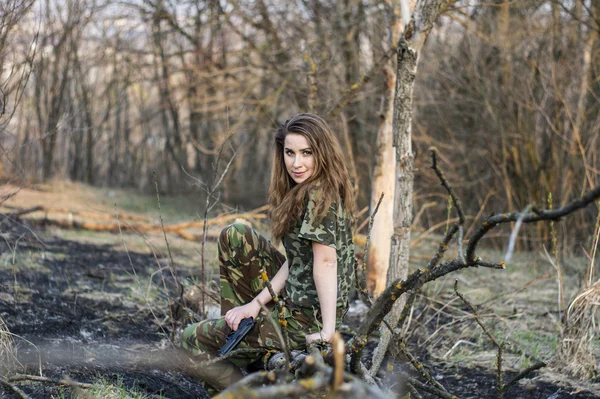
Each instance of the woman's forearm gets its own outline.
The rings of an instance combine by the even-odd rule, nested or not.
[[[337,282],[337,261],[335,249],[317,243],[313,243],[314,262],[313,275],[322,313],[323,333],[325,339],[330,339],[334,332],[336,324]]]
[[[283,288],[288,277],[289,273],[288,261],[286,260],[280,268],[276,274],[270,281],[272,287],[275,294],[279,294]],[[253,301],[257,302],[260,306],[264,306],[272,300],[272,297],[267,287],[265,287],[254,299]]]
[[[332,335],[335,330],[336,316],[337,288],[337,262],[332,262],[319,265],[315,264],[313,275],[314,278],[321,309],[323,326],[323,333],[328,337]]]

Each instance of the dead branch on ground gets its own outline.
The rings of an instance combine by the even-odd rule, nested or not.
[[[87,219],[110,220],[115,220],[114,215],[108,215],[85,212],[71,211],[63,209],[49,208],[40,205],[28,208],[22,208],[14,206],[3,205],[0,207],[13,210],[8,215],[14,218],[22,218],[23,216],[43,212],[43,218],[32,217],[25,219],[30,223],[36,225],[52,225],[66,229],[80,229],[92,231],[105,232],[134,231],[161,234],[163,230],[160,224],[140,223],[119,225],[118,221],[111,223],[99,223],[92,221],[75,219],[74,216]],[[224,214],[207,220],[164,225],[164,232],[175,234],[184,239],[191,241],[201,241],[204,236],[211,239],[217,239],[218,234],[206,230],[204,234],[197,234],[184,230],[195,228],[202,228],[223,225],[239,218],[250,220],[263,220],[267,217],[265,212],[267,207],[266,205],[248,212]],[[119,219],[123,221],[127,220],[136,221],[151,221],[151,218],[119,214]],[[48,216],[52,214],[66,214],[68,219],[55,219]]]
[[[19,388],[13,384],[3,378],[0,378],[0,384],[2,384],[9,387],[12,391],[19,395],[22,399],[30,399],[32,398]]]

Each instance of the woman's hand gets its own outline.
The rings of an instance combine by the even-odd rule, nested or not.
[[[233,331],[237,330],[240,323],[244,318],[253,317],[255,320],[260,311],[261,307],[257,301],[254,300],[249,303],[245,305],[236,307],[228,311],[225,315],[225,320],[227,324]]]
[[[331,342],[333,337],[333,333],[329,334],[327,334],[324,332],[318,332],[306,336],[306,345],[308,346],[311,342],[315,341],[320,340],[328,342]]]

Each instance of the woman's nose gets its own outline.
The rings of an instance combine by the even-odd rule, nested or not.
[[[301,165],[301,160],[299,156],[296,156],[294,159],[293,166],[296,167]]]

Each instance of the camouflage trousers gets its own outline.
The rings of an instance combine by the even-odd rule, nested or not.
[[[236,355],[227,359],[205,365],[200,363],[217,358],[219,349],[223,346],[230,330],[223,317],[230,309],[250,302],[267,286],[260,275],[263,269],[271,280],[285,261],[285,257],[271,245],[269,241],[251,228],[243,224],[234,224],[225,228],[221,233],[218,244],[218,258],[220,266],[221,300],[221,318],[212,319],[193,324],[186,328],[182,336],[182,346],[198,367],[193,367],[193,372],[214,390],[219,391],[244,377],[240,368],[259,360],[268,352],[281,350],[284,346],[277,332],[278,320],[278,312],[271,302],[258,316],[256,325],[240,343],[236,349],[245,348],[254,348],[263,350]],[[286,328],[289,338],[290,349],[305,349],[305,335],[319,331],[320,325],[313,313],[298,309],[290,309],[287,305],[284,311]]]

